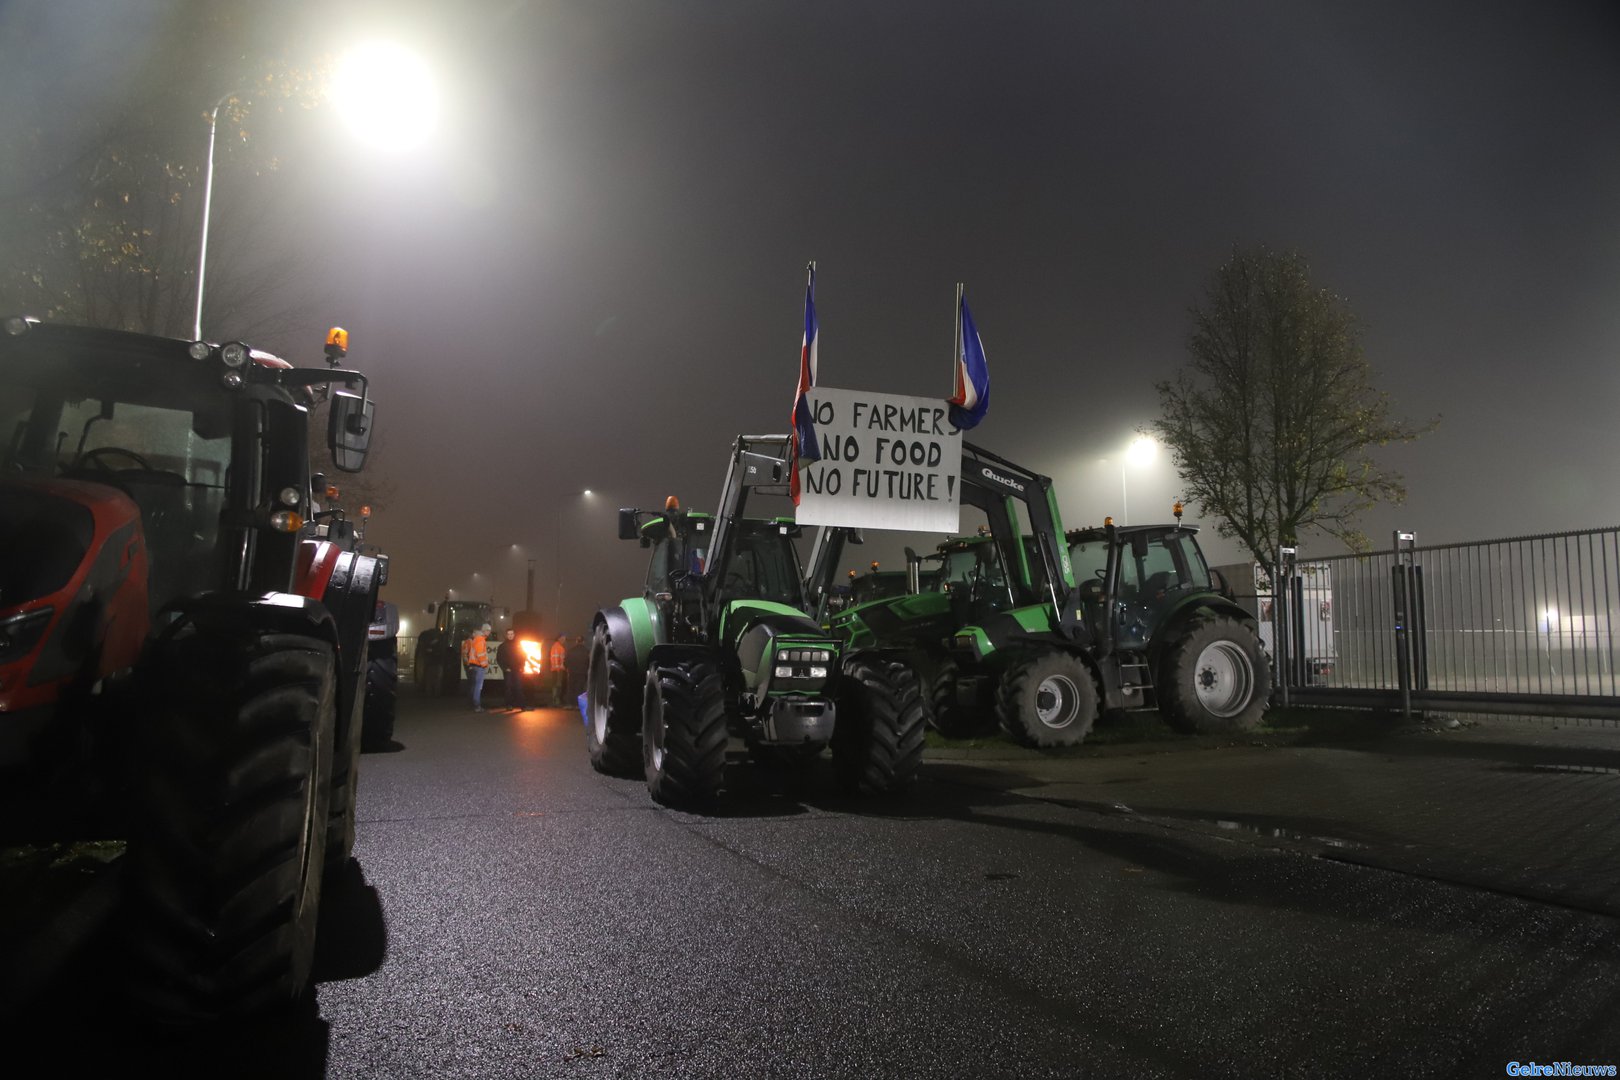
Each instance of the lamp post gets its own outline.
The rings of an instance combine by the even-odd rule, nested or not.
[[[239,91],[231,91],[221,96],[210,111],[208,148],[205,171],[197,279],[193,340],[202,340],[202,315],[213,180],[218,113],[225,103],[238,95]]]
[[[559,635],[561,634],[561,614],[563,580],[561,570],[561,537],[563,512],[562,508],[568,500],[575,498],[588,499],[594,494],[590,488],[563,496],[557,500],[557,510],[554,514],[554,559],[556,592],[553,615],[553,625]]]
[[[343,60],[330,91],[352,123],[386,147],[409,147],[421,139],[437,117],[437,98],[430,72],[421,60],[399,46],[375,42],[352,50]],[[193,339],[202,340],[202,316],[219,110],[229,101],[244,95],[235,89],[221,96],[209,112],[209,135],[204,180]]]

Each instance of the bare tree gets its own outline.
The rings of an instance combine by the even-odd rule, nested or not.
[[[1374,374],[1361,349],[1359,324],[1340,298],[1312,285],[1306,260],[1297,253],[1275,253],[1263,248],[1238,252],[1210,278],[1203,304],[1191,310],[1190,360],[1175,380],[1157,384],[1163,414],[1152,430],[1170,449],[1190,500],[1219,517],[1218,534],[1237,539],[1269,574],[1274,573],[1278,546],[1294,544],[1309,529],[1337,538],[1353,550],[1365,550],[1368,540],[1356,527],[1357,516],[1380,501],[1401,502],[1406,494],[1400,476],[1377,466],[1369,453],[1373,447],[1414,440],[1434,425],[1415,427],[1391,418],[1388,397],[1373,386]]]

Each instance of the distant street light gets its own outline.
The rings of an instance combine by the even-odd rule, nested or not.
[[[585,489],[579,492],[561,496],[557,501],[557,508],[554,514],[554,548],[556,583],[556,595],[553,614],[553,624],[557,634],[561,636],[561,613],[563,580],[561,569],[561,541],[563,506],[569,501],[575,498],[588,499],[594,496],[591,489]]]

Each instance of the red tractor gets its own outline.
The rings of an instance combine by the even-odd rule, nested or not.
[[[351,851],[369,621],[387,564],[302,533],[312,512],[308,432],[313,404],[330,393],[328,442],[336,468],[356,472],[364,463],[374,415],[363,374],[333,367],[299,368],[240,343],[191,342],[109,330],[55,326],[16,316],[0,324],[0,825],[9,843],[123,839],[122,885],[129,985],[152,1013],[180,1023],[250,1014],[297,998],[308,986],[324,872],[346,863]]]

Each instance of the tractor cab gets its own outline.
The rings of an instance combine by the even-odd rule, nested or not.
[[[1108,618],[1113,620],[1116,646],[1127,651],[1144,649],[1167,619],[1188,601],[1206,596],[1216,589],[1196,538],[1197,526],[1164,524],[1120,527],[1109,525],[1068,531],[1066,536],[1085,617],[1099,637],[1103,636]]]
[[[685,625],[694,633],[704,632],[700,584],[707,578],[715,582],[712,612],[720,617],[734,601],[766,602],[800,610],[804,605],[802,570],[794,539],[801,533],[798,526],[788,518],[736,519],[722,566],[711,564],[712,542],[716,534],[714,516],[700,511],[684,511],[672,497],[663,513],[648,517],[644,511],[622,510],[621,536],[638,538],[651,552],[643,596],[664,608],[672,626]]]
[[[977,621],[991,613],[1008,609],[1015,604],[1013,583],[1005,565],[999,546],[991,536],[985,535],[952,539],[939,547],[942,564],[936,587],[947,594],[953,615],[960,621]]]

